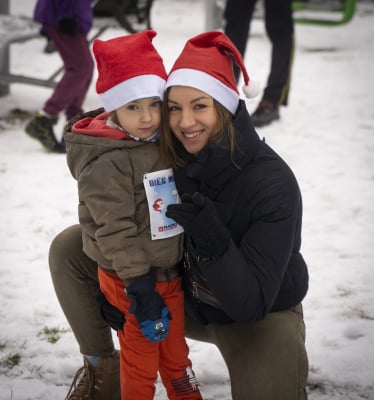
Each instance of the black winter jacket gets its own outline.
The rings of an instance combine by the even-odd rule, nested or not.
[[[206,280],[206,285],[215,295],[221,305],[220,310],[200,302],[194,303],[207,322],[253,321],[263,319],[268,313],[283,310],[296,305],[305,297],[308,287],[308,274],[307,267],[301,254],[302,199],[296,179],[288,166],[265,142],[261,141],[253,127],[243,101],[240,101],[239,107],[233,121],[236,132],[236,140],[237,148],[233,158],[233,162],[228,148],[222,144],[210,143],[200,152],[195,162],[175,171],[176,184],[180,194],[199,192],[211,199],[221,220],[231,233],[230,245],[222,257],[208,261],[196,261],[195,266],[201,270]],[[186,291],[192,293],[191,283],[185,279]],[[192,297],[186,295],[187,309],[191,308]]]

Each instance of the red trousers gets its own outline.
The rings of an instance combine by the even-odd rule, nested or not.
[[[181,278],[179,277],[167,282],[156,282],[156,290],[164,300],[172,316],[169,322],[169,336],[161,342],[152,342],[145,338],[141,332],[134,315],[129,313],[131,302],[124,293],[124,282],[115,274],[107,272],[99,267],[98,272],[100,287],[109,302],[125,314],[126,322],[122,331],[118,331],[120,347],[121,400],[153,400],[155,392],[155,383],[158,371],[165,387],[170,400],[202,400],[197,381],[191,368],[191,362],[188,357],[189,350],[184,335],[184,297],[181,285]]]

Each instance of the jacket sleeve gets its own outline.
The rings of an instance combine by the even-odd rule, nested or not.
[[[136,202],[134,188],[134,178],[130,161],[126,167],[124,162],[117,163],[106,154],[97,160],[90,163],[82,170],[78,180],[79,199],[83,206],[89,210],[90,216],[97,226],[95,236],[98,246],[104,257],[112,263],[112,267],[122,279],[144,275],[149,272],[150,265],[148,257],[142,246],[141,240],[138,236],[138,228],[135,217],[136,207]],[[121,157],[126,157],[125,153],[121,153]],[[79,220],[83,226],[85,221]]]
[[[260,195],[256,201],[258,205],[250,211],[252,215],[250,223],[245,234],[237,246],[231,239],[229,247],[222,257],[201,264],[209,286],[215,293],[227,314],[235,321],[252,321],[264,318],[271,309],[278,294],[295,245],[295,238],[298,232],[297,223],[301,205],[301,198],[297,186],[283,185],[269,185],[267,190],[259,190]]]
[[[73,0],[60,0],[56,2],[55,3],[55,4],[57,8],[57,16],[58,20],[76,18],[76,13],[77,3],[79,3],[79,0],[78,2]]]

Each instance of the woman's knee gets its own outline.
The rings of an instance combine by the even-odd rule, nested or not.
[[[299,400],[304,399],[308,368],[308,362],[304,340],[304,325],[301,308],[297,307],[277,313],[270,314],[265,320],[246,324],[236,324],[215,327],[218,340],[217,345],[225,361],[230,375],[233,399],[238,400],[253,398],[264,400]]]
[[[67,286],[71,287],[77,284],[81,286],[94,286],[94,291],[98,291],[97,263],[91,259],[83,252],[82,233],[80,225],[74,225],[64,230],[55,237],[50,246],[49,255],[49,265],[51,275],[56,291],[61,290]]]
[[[74,225],[67,228],[61,232],[55,237],[51,243],[49,250],[49,264],[51,270],[55,270],[61,263],[64,260],[77,249],[82,252],[82,248],[81,229],[79,225]]]
[[[51,243],[49,251],[49,265],[52,278],[54,282],[61,280],[68,280],[72,278],[77,279],[85,279],[88,277],[97,281],[97,266],[96,262],[92,260],[83,252],[82,233],[80,225],[73,225],[64,230],[55,237]]]

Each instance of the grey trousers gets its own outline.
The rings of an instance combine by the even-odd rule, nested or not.
[[[186,336],[192,339],[215,344],[223,356],[230,375],[232,396],[232,400],[305,400],[307,396],[305,391],[308,372],[308,362],[305,344],[305,329],[301,304],[288,310],[269,314],[263,321],[222,325],[215,324],[201,325],[186,316]],[[79,225],[73,225],[57,235],[50,246],[49,263],[53,282],[58,299],[79,345],[81,353],[86,355],[107,356],[113,353],[114,349],[111,331],[101,317],[96,304],[96,298],[99,288],[97,273],[97,264],[86,256],[82,250],[81,229]]]

